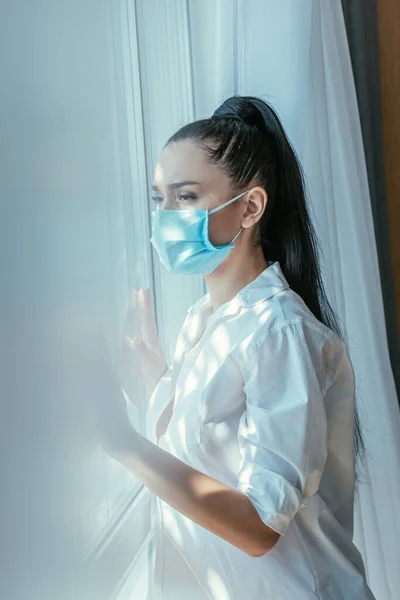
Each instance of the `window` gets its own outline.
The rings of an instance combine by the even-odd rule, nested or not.
[[[159,262],[150,243],[151,228],[150,213],[153,207],[150,192],[155,162],[165,140],[187,115],[176,114],[177,102],[181,104],[183,87],[188,94],[191,81],[179,74],[182,54],[181,41],[170,48],[168,57],[153,44],[152,29],[166,23],[151,4],[119,1],[104,3],[105,39],[99,38],[100,49],[97,59],[102,71],[98,92],[108,109],[102,121],[98,148],[102,167],[95,209],[95,222],[88,221],[84,234],[94,238],[98,253],[94,253],[95,271],[99,273],[98,284],[102,290],[97,309],[108,335],[111,351],[114,356],[120,344],[129,296],[133,287],[150,287],[160,339],[169,365],[172,361],[175,342],[188,308],[205,292],[202,276],[189,278],[168,273]],[[119,596],[118,600],[134,596],[146,600],[154,556],[152,494],[123,467],[97,449],[83,457],[84,482],[85,488],[80,508],[82,535],[87,552],[88,584],[91,590],[96,590],[96,600]],[[171,74],[180,81],[166,106],[165,95],[154,95],[154,85],[174,88],[174,81],[165,80],[165,62],[176,67]],[[143,395],[143,410],[129,404],[131,422],[144,435],[146,399],[140,387],[137,394]],[[175,32],[177,16],[184,24],[185,12],[175,6],[175,15],[168,14],[168,24]],[[168,28],[157,39],[177,39]],[[172,9],[163,5],[162,11]]]

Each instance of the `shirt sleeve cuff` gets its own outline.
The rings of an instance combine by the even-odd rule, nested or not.
[[[305,504],[299,490],[292,485],[281,475],[253,463],[244,463],[237,486],[237,488],[249,498],[263,522],[269,527],[283,536],[291,521],[296,514]]]

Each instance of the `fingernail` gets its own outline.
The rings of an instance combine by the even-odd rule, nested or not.
[[[137,336],[133,338],[133,342],[136,347],[140,345],[142,341],[140,337]]]

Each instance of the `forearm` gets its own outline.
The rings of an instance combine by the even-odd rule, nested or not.
[[[260,556],[269,550],[276,542],[279,535],[264,524],[251,502],[243,493],[193,468],[151,442],[134,430],[130,439],[126,442],[124,450],[113,456],[131,471],[137,479],[168,504],[190,519],[252,556]]]

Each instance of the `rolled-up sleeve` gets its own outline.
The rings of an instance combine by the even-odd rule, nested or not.
[[[286,325],[260,339],[242,367],[246,400],[246,408],[240,419],[238,433],[238,440],[241,456],[241,463],[238,477],[237,488],[248,496],[264,523],[283,536],[293,518],[307,502],[307,498],[318,490],[321,476],[327,457],[327,424],[324,400],[327,373],[326,356],[326,339],[315,329],[303,322]]]

